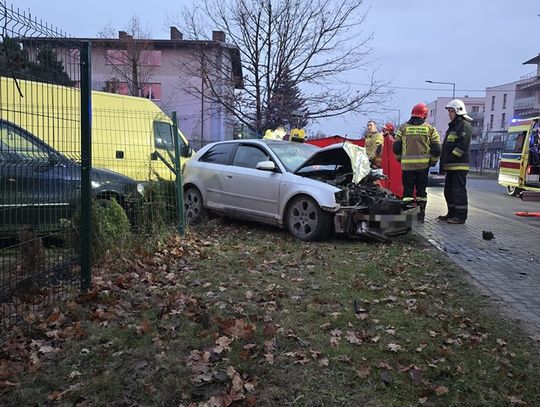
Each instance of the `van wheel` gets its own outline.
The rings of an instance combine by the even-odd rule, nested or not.
[[[314,199],[308,196],[302,195],[292,199],[288,206],[286,213],[286,221],[289,232],[295,237],[301,240],[308,241],[314,241],[323,239],[331,233],[332,229],[332,215],[322,210]]]
[[[518,196],[522,191],[522,189],[514,186],[507,186],[507,191],[508,195],[513,196]]]
[[[195,224],[200,222],[204,219],[205,215],[205,209],[203,203],[202,195],[198,189],[194,187],[190,187],[185,190],[184,195],[184,205],[186,224],[189,225]]]

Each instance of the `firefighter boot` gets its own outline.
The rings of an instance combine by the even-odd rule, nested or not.
[[[420,209],[420,213],[418,218],[421,223],[424,223],[425,219],[425,214],[427,203],[426,201],[419,201],[418,204]]]

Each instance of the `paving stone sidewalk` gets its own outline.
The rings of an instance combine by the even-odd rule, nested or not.
[[[511,317],[521,320],[532,330],[540,333],[540,242],[538,238],[539,229],[480,209],[470,208],[467,223],[462,225],[452,225],[437,220],[437,216],[446,213],[446,206],[444,198],[430,194],[426,222],[413,228],[416,233],[424,237],[433,245],[445,253],[457,264],[467,271],[476,283],[498,301]],[[491,240],[483,240],[482,231],[491,231],[496,237]]]

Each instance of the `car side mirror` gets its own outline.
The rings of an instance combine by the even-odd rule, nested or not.
[[[60,160],[58,156],[54,154],[49,154],[48,157],[48,161],[50,166],[55,166],[59,164],[60,162]]]
[[[276,167],[274,162],[272,161],[260,161],[262,162],[258,162],[256,166],[256,169],[264,171],[268,171],[272,172],[276,170]]]

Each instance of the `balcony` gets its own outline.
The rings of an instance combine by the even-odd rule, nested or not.
[[[537,96],[531,96],[533,97],[529,97],[517,99],[514,100],[514,108],[515,110],[528,109],[533,109],[540,108],[540,103],[539,105]]]
[[[482,112],[469,112],[468,114],[472,119],[476,121],[483,120],[484,116],[484,113]]]
[[[535,71],[535,73],[530,74],[522,76],[520,80],[516,85],[516,89],[519,90],[530,90],[536,88],[540,88],[540,76],[538,76]]]

